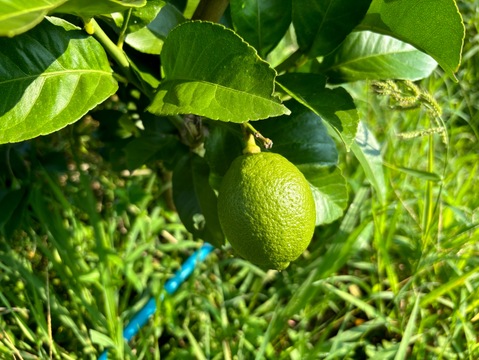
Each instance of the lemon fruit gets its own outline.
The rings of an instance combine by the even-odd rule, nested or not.
[[[290,262],[298,258],[308,246],[314,233],[316,216],[314,199],[309,184],[302,173],[290,162],[282,156],[274,153],[260,152],[240,156],[234,160],[224,177],[219,190],[218,199],[218,213],[221,226],[229,242],[237,254],[262,268],[281,270],[286,268]]]

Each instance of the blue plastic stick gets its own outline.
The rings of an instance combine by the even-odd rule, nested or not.
[[[166,282],[164,288],[169,295],[173,294],[179,287],[191,274],[194,270],[197,264],[205,260],[207,256],[211,253],[214,248],[211,244],[205,243],[201,248],[194,253],[184,262],[179,270],[175,274],[175,275]],[[152,315],[156,312],[156,298],[150,298],[148,302],[144,306],[130,321],[123,331],[123,337],[126,341],[130,341],[147,322]],[[106,349],[97,360],[108,360],[108,353]],[[160,298],[161,301],[163,299],[163,295]]]

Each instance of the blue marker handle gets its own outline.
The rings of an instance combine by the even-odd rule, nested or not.
[[[205,260],[208,255],[215,249],[210,243],[205,243],[201,248],[194,253],[184,262],[179,270],[175,274],[175,275],[166,282],[164,288],[169,295],[173,294],[179,287],[191,274],[194,270],[197,264]],[[123,331],[123,337],[126,341],[130,341],[147,322],[152,315],[156,312],[156,299],[152,297],[144,306],[130,321]],[[107,350],[105,350],[97,360],[108,360]],[[160,300],[164,297],[161,295]]]

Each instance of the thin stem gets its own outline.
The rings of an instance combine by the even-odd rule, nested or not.
[[[173,116],[168,116],[168,120],[176,127],[179,132],[183,131],[184,125],[184,118],[178,115],[171,115]]]
[[[96,21],[97,20],[91,19],[89,22],[93,30],[93,35],[102,45],[109,54],[115,61],[124,71],[127,76],[130,74],[130,65],[128,60],[123,50],[118,47],[106,34]]]
[[[424,240],[423,246],[424,250],[428,244],[428,242],[434,209],[433,190],[433,185],[431,181],[428,181],[426,186],[425,205],[423,219],[423,242]],[[428,165],[427,171],[431,173],[434,171],[434,153],[433,149],[434,143],[432,133],[429,137]]]
[[[121,68],[128,81],[135,85],[135,86],[147,96],[149,97],[152,94],[148,94],[138,82],[130,67],[130,63],[124,51],[115,44],[102,29],[95,19],[90,19],[88,22],[88,27],[92,29],[93,35],[100,43],[107,52],[113,59]]]
[[[126,11],[126,15],[123,21],[123,23],[120,31],[119,36],[117,43],[117,47],[120,49],[122,49],[126,37],[126,33],[131,15],[132,11],[132,8],[130,8],[130,9]]]
[[[245,130],[246,131],[251,134],[257,139],[261,141],[266,149],[270,149],[273,145],[273,141],[270,139],[265,137],[257,130],[252,126],[250,122],[247,122],[242,124]]]

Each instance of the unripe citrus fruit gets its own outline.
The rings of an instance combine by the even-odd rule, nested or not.
[[[239,156],[234,160],[224,177],[219,190],[218,201],[218,211],[220,223],[227,238],[234,250],[242,257],[263,268],[269,268],[281,270],[287,267],[290,262],[298,258],[309,245],[315,229],[315,203],[309,184],[302,173],[291,163],[279,154],[261,152]]]

